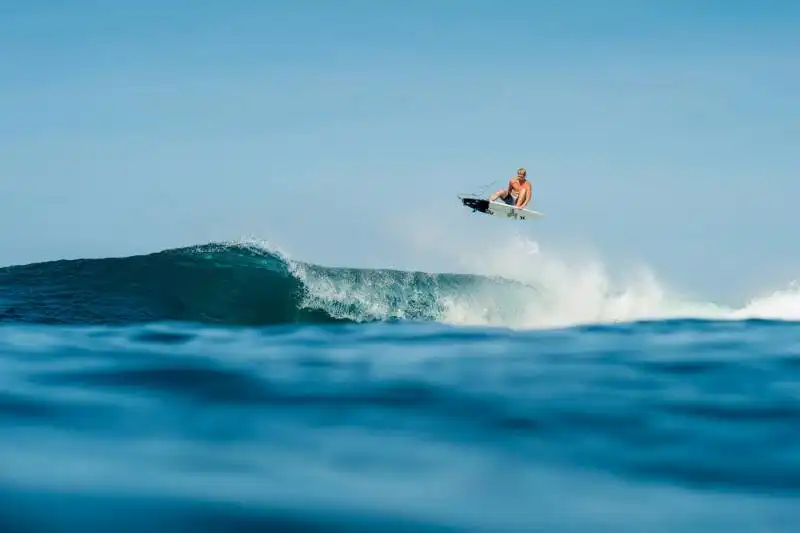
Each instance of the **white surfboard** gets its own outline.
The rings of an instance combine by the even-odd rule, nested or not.
[[[465,196],[458,196],[464,206],[473,210],[484,214],[517,220],[536,220],[544,216],[541,212],[520,208],[516,208],[501,201],[490,201],[484,198]]]

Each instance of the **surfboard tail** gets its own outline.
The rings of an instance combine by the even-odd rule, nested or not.
[[[463,205],[469,208],[485,213],[489,208],[489,201],[485,199],[464,197],[461,200]]]

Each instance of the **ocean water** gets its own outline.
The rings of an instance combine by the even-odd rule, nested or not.
[[[792,288],[754,300],[740,309],[670,298],[648,285],[618,289],[576,278],[557,291],[546,279],[323,267],[299,262],[256,245],[213,244],[126,258],[62,261],[0,268],[0,532],[286,531],[291,532],[798,532],[800,522],[800,293]]]

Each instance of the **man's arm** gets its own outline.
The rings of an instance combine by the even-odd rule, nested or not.
[[[516,208],[525,208],[531,199],[531,187],[530,182],[527,182],[523,188],[523,190],[517,202]]]

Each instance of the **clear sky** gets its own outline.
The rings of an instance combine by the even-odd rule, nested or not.
[[[336,265],[426,268],[433,265],[424,254],[408,252],[428,224],[436,224],[436,234],[481,246],[503,246],[505,235],[525,233],[545,249],[571,245],[588,246],[611,261],[632,259],[648,264],[662,277],[697,292],[724,294],[783,285],[800,275],[800,21],[800,1],[519,1],[277,1],[0,1],[0,264],[149,252],[169,247],[248,237],[272,241],[300,259]],[[527,168],[534,187],[534,206],[548,214],[546,220],[519,228],[460,208],[455,195],[510,178],[521,165]]]

